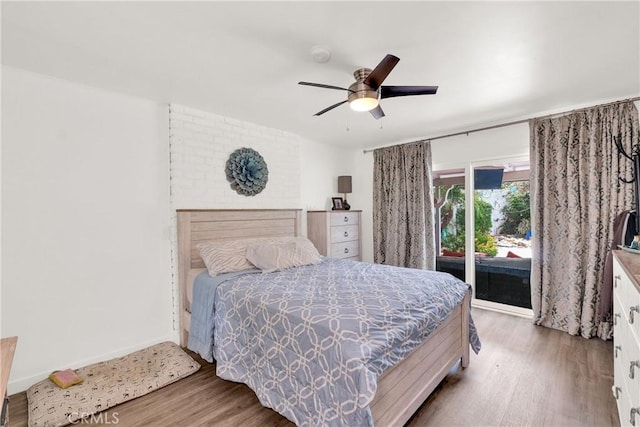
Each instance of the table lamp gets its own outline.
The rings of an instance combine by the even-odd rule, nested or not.
[[[352,192],[352,176],[338,176],[338,192],[344,194],[344,198],[343,207],[345,210],[349,210],[350,206],[347,202],[347,194]]]

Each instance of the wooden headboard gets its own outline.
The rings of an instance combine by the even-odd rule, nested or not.
[[[298,209],[286,210],[177,210],[178,273],[180,296],[180,328],[181,345],[186,346],[190,321],[190,305],[193,281],[196,276],[206,268],[200,256],[196,245],[205,241],[231,240],[240,238],[257,237],[302,236],[301,223],[302,211]]]

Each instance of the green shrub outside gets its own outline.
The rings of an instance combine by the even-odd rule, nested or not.
[[[478,194],[474,194],[474,203],[475,225],[474,233],[475,247],[476,252],[484,253],[490,256],[495,256],[497,253],[496,240],[489,232],[492,226],[491,212],[493,208],[489,203],[481,199]],[[455,217],[454,222],[456,229],[456,234],[446,234],[442,239],[442,246],[452,251],[465,252],[465,220],[464,193],[459,193],[463,195],[455,202],[460,206],[457,211]]]

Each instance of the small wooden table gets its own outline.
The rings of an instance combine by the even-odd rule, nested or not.
[[[4,426],[7,425],[8,419],[8,411],[7,386],[8,380],[15,351],[18,337],[14,336],[15,337],[4,338],[0,340],[0,397],[2,400],[2,406],[0,414],[0,426]]]

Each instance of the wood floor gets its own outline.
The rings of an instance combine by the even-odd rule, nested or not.
[[[464,370],[450,374],[416,413],[406,426],[618,426],[619,421],[611,389],[613,378],[612,342],[605,342],[598,339],[588,340],[545,328],[533,326],[529,320],[482,310],[474,310],[472,314],[476,323],[483,346],[479,355],[471,354],[470,366]],[[252,391],[243,385],[221,380],[215,376],[214,366],[198,359],[203,366],[197,373],[174,384],[106,411],[103,421],[120,426],[236,426],[248,427],[269,426],[294,426],[290,422],[271,410],[261,406]],[[27,426],[27,409],[26,394],[20,393],[10,397],[10,426]]]

